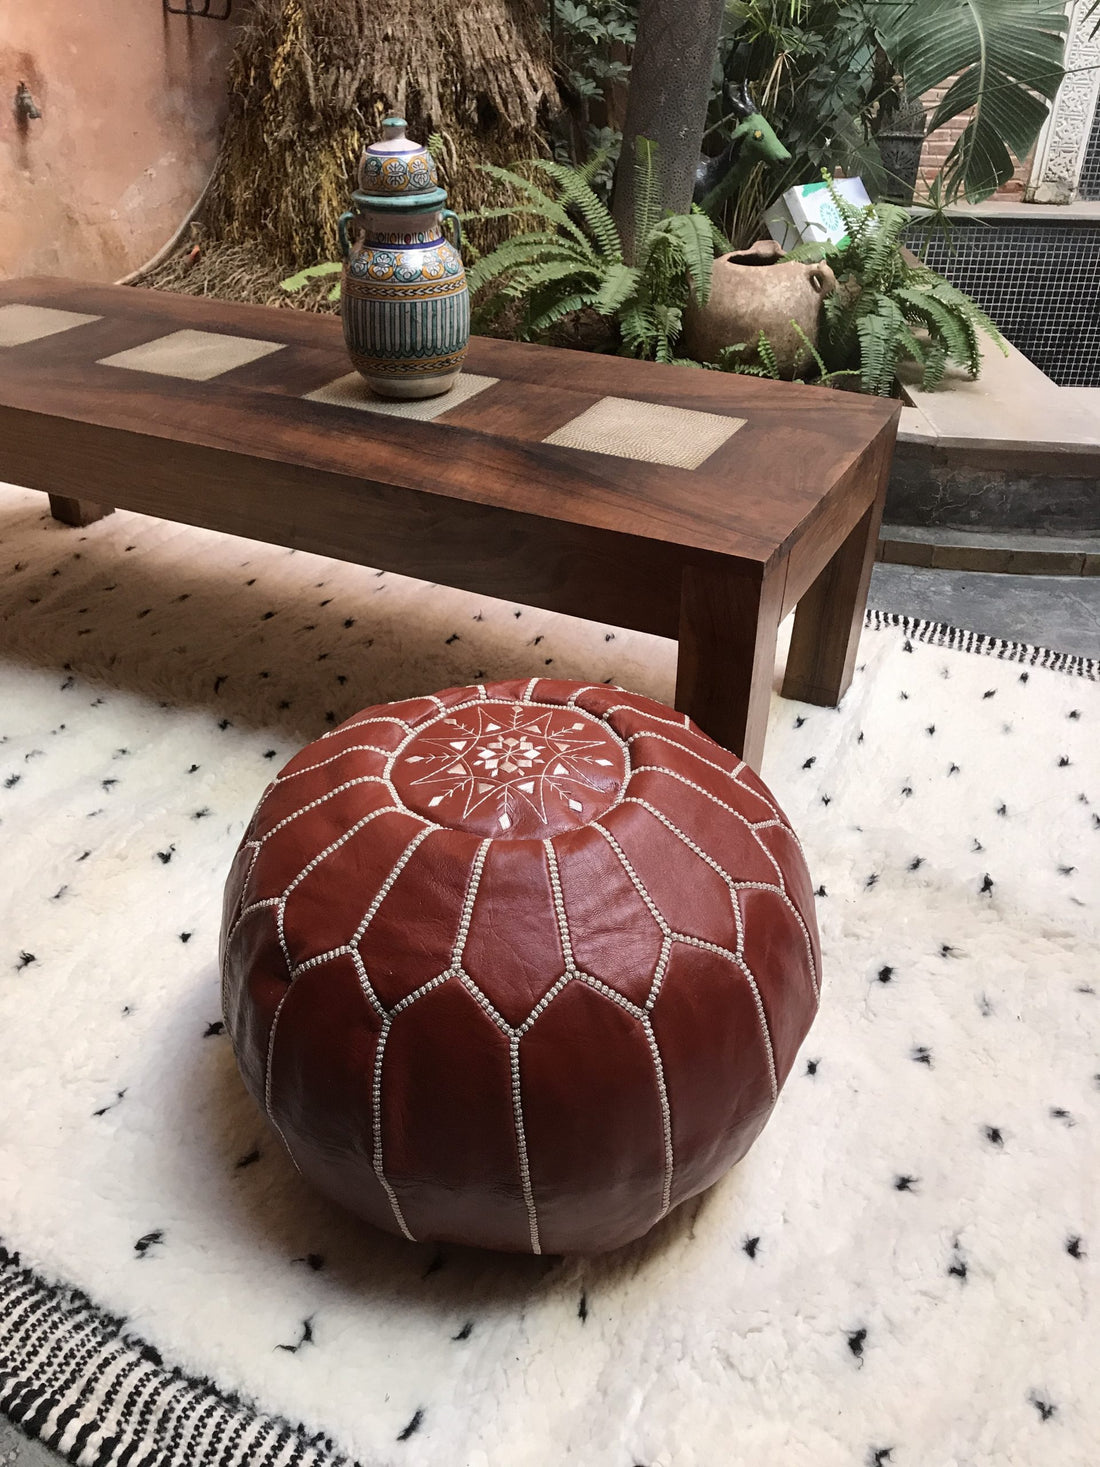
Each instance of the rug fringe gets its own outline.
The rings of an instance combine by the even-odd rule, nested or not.
[[[189,1467],[199,1461],[212,1467],[359,1467],[322,1435],[309,1435],[304,1427],[258,1411],[210,1382],[166,1365],[152,1346],[126,1330],[124,1321],[98,1310],[82,1292],[47,1282],[22,1265],[18,1256],[0,1245],[0,1410],[29,1437],[38,1439],[77,1466],[126,1462],[135,1467]]]
[[[961,628],[945,623],[921,619],[868,607],[865,616],[865,626],[870,629],[892,628],[901,630],[911,639],[974,654],[994,656],[999,660],[1016,662],[1094,681],[1100,680],[1100,659],[1056,651],[1031,644],[1009,640]]]

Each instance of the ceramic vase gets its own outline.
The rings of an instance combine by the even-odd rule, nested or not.
[[[377,394],[391,398],[424,398],[443,394],[455,384],[466,353],[469,335],[469,296],[461,255],[461,230],[457,214],[444,207],[447,196],[439,184],[436,166],[427,148],[407,138],[405,120],[391,117],[383,123],[383,139],[364,148],[351,207],[338,221],[344,260],[342,283],[342,316],[345,341],[353,365]],[[445,222],[453,226],[454,243],[444,235]]]
[[[709,297],[704,307],[690,305],[685,313],[683,343],[690,356],[701,362],[718,362],[723,348],[740,343],[749,344],[742,360],[753,365],[759,360],[754,345],[762,329],[768,337],[783,375],[792,375],[799,360],[805,360],[806,350],[802,334],[816,345],[823,299],[837,286],[833,271],[826,264],[789,261],[774,241],[759,241],[750,249],[715,259]]]

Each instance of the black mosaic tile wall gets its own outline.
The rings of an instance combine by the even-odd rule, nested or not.
[[[936,231],[925,253],[926,263],[972,297],[1000,327],[1006,338],[1059,385],[1100,386],[1100,223],[1011,220],[995,224],[955,221],[949,241]],[[915,230],[908,236],[911,247],[919,250],[923,232]]]
[[[1100,200],[1100,104],[1095,111],[1083,161],[1078,189],[1079,197],[1090,202]]]

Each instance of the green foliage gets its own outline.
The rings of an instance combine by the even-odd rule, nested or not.
[[[729,0],[725,30],[715,68],[714,98],[708,118],[707,150],[720,151],[740,119],[725,116],[720,87],[722,72],[753,83],[757,101],[792,157],[784,167],[757,166],[749,172],[721,217],[732,237],[746,246],[755,240],[762,212],[786,189],[817,175],[823,167],[862,176],[874,193],[886,182],[871,128],[881,99],[890,94],[894,79],[877,43],[876,32],[863,0]]]
[[[591,184],[596,163],[581,169],[547,159],[529,160],[510,170],[482,164],[485,171],[510,190],[516,202],[513,207],[478,212],[472,218],[519,216],[524,229],[478,261],[469,270],[470,290],[479,296],[477,323],[482,326],[515,304],[520,308],[519,336],[524,340],[543,337],[568,314],[588,309],[617,323],[623,354],[671,363],[689,297],[703,304],[709,295],[714,255],[729,244],[703,213],[677,214],[661,210],[654,147],[640,139],[635,164],[636,264],[627,264],[612,215]]]
[[[638,0],[553,0],[547,12],[555,70],[570,113],[559,120],[554,140],[558,161],[575,161],[598,154],[604,163],[591,182],[605,199],[610,192],[611,168],[618,154],[622,135],[606,126],[606,104],[611,88],[629,78],[629,50],[635,39]]]
[[[306,288],[317,278],[334,274],[341,274],[342,264],[338,262],[324,262],[304,269],[280,281],[280,288],[289,293],[294,293]],[[340,300],[342,286],[338,283],[328,292],[328,300],[333,301]]]
[[[715,67],[714,96],[708,120],[707,150],[720,152],[736,120],[724,116],[720,88],[722,66],[729,62],[729,75],[753,82],[759,103],[793,157],[786,169],[756,167],[722,217],[728,232],[739,242],[752,243],[763,211],[786,189],[826,169],[863,177],[874,198],[888,181],[874,136],[894,119],[904,90],[913,98],[933,87],[952,83],[928,124],[932,128],[974,110],[940,177],[946,202],[984,197],[1012,172],[1012,157],[1027,157],[1062,76],[1066,20],[1061,0],[729,0],[725,33]]]
[[[637,0],[556,0],[553,12],[553,36],[555,60],[563,82],[575,96],[589,100],[602,99],[611,84],[627,79],[630,67],[612,54],[617,44],[622,47],[632,46],[636,37]]]
[[[832,245],[804,245],[791,252],[793,258],[827,261],[837,278],[838,288],[823,301],[822,356],[830,371],[859,370],[862,391],[887,397],[894,391],[898,368],[907,361],[922,369],[923,385],[931,389],[941,384],[949,362],[978,377],[982,363],[981,335],[989,337],[1002,351],[1006,349],[997,327],[968,296],[903,251],[902,238],[911,221],[907,210],[888,204],[854,208],[830,183],[830,191],[848,231],[848,242],[842,249]]]
[[[1067,18],[1062,0],[921,0],[900,5],[894,0],[868,0],[867,4],[882,44],[914,96],[954,78],[928,123],[932,131],[955,118],[969,114],[969,120],[942,169],[948,201],[963,193],[973,199],[985,197],[1013,175],[1014,158],[1024,159],[1040,131],[1062,79]]]
[[[710,368],[737,374],[757,376],[771,380],[782,380],[783,375],[772,342],[762,328],[754,341],[737,344],[723,349],[716,364],[704,364]],[[861,373],[853,369],[830,369],[815,344],[798,321],[792,318],[790,324],[803,343],[799,356],[795,361],[794,377],[812,374],[816,385],[833,386],[842,379],[859,377]],[[750,353],[755,354],[757,361],[747,360]]]

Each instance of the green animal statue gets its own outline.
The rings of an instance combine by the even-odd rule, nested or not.
[[[727,77],[722,93],[728,114],[740,119],[722,153],[713,157],[701,157],[696,169],[693,201],[709,213],[718,208],[737,188],[753,165],[759,162],[782,163],[789,161],[791,155],[757,107],[748,82],[742,81],[735,92]]]

